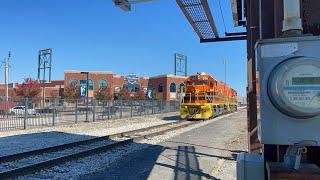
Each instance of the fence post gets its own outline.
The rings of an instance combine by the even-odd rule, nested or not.
[[[24,118],[24,129],[27,129],[28,125],[27,126],[28,112],[28,99],[26,99],[28,98],[24,99],[25,103],[25,107]]]
[[[154,100],[152,100],[152,107],[151,105],[152,110],[152,114],[154,114]]]
[[[132,99],[130,104],[131,112],[131,117],[133,117],[133,101]]]
[[[95,122],[95,118],[96,106],[96,101],[94,100],[92,101],[93,105],[93,122]]]
[[[56,114],[56,101],[54,101],[53,105],[52,118],[52,126],[55,126]]]
[[[120,119],[122,119],[122,112],[123,106],[123,102],[124,101],[120,100]]]
[[[140,116],[142,116],[142,111],[144,110],[143,105],[143,100],[140,100],[140,104],[139,102],[140,106]]]
[[[110,100],[107,101],[108,115],[108,121],[110,118]]]
[[[78,123],[78,100],[75,100],[75,123]]]

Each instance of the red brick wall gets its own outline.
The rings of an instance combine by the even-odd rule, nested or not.
[[[108,87],[113,87],[113,74],[111,73],[92,72],[91,72],[89,72],[89,80],[92,80],[94,84],[93,85],[93,90],[89,90],[89,96],[92,97],[93,97],[95,91],[99,90],[99,81],[102,80],[106,80],[108,84],[107,83]],[[71,72],[67,71],[66,73],[65,71],[65,83],[64,81],[65,87],[67,87],[71,80],[74,79],[78,80],[78,84],[80,80],[86,80],[86,74],[81,74],[80,71]]]
[[[181,83],[184,83],[186,77],[177,76],[169,75],[162,75],[164,76],[149,77],[151,78],[140,77],[136,82],[138,85],[139,83],[142,90],[146,88],[151,88],[158,93],[158,98],[160,99],[167,100],[165,101],[170,100],[170,85],[172,82],[176,84],[176,92],[178,92]],[[98,90],[98,86],[99,80],[103,79],[108,81],[108,86],[112,88],[112,91],[115,91],[115,88],[118,87],[121,89],[126,82],[127,84],[125,77],[123,76],[117,76],[110,72],[111,73],[99,72],[89,72],[89,79],[93,80],[94,84],[94,91]],[[80,74],[80,71],[66,71],[65,74],[65,83],[64,81],[65,87],[66,87],[72,79],[77,79],[78,81],[81,79],[85,80],[86,79],[86,75],[84,74]],[[161,93],[158,92],[158,88],[161,83],[163,86],[163,92]],[[89,91],[89,96],[93,98],[93,91]]]
[[[159,93],[158,90],[159,85],[162,84],[164,88],[162,93],[158,94],[164,99],[162,100],[169,101],[170,99],[170,85],[171,83],[175,83],[176,85],[176,92],[178,92],[179,88],[181,83],[185,83],[184,82],[186,78],[186,77],[177,76],[169,75],[163,75],[165,76],[152,77],[150,78],[149,83],[149,87],[150,87],[154,88],[152,89]]]

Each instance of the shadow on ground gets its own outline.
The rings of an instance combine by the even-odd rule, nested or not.
[[[211,179],[216,179],[216,178],[205,172],[199,167],[199,157],[204,156],[224,159],[229,160],[235,160],[237,154],[242,151],[231,150],[212,147],[182,142],[167,141],[170,142],[180,144],[180,145],[169,147],[158,145],[153,145],[142,143],[134,143],[129,146],[127,146],[125,152],[133,146],[141,150],[129,153],[125,153],[118,159],[108,167],[104,167],[104,163],[100,166],[104,169],[97,172],[85,175],[78,176],[74,174],[78,179],[125,179],[136,180],[147,179],[153,171],[155,167],[164,169],[173,172],[172,179],[176,180]],[[62,132],[52,131],[50,132],[45,132],[12,136],[0,138],[0,156],[38,149],[86,139],[94,138],[94,136],[64,133]],[[214,154],[209,154],[201,153],[196,151],[197,146],[232,152],[232,156],[228,157],[219,156]],[[170,161],[158,161],[159,157],[165,157],[162,153],[167,150],[174,153],[171,157],[166,157]],[[156,173],[157,179],[163,179],[161,176],[163,172]],[[50,176],[51,179],[56,177]],[[32,174],[28,177],[32,178]]]
[[[196,151],[194,146],[178,146],[175,148],[171,148],[158,145],[150,145],[149,147],[128,155],[122,158],[110,166],[106,168],[102,171],[86,175],[81,177],[81,179],[100,179],[123,180],[129,179],[132,180],[141,180],[148,179],[153,172],[152,178],[161,179],[165,179],[161,173],[166,173],[164,172],[155,172],[154,167],[161,167],[173,172],[172,179],[177,180],[184,180],[217,179],[204,171],[200,168],[198,159],[199,155],[204,156],[221,158],[229,160],[235,160],[231,157],[224,157],[215,155],[199,153]],[[166,150],[175,151],[175,155],[168,157],[161,154]],[[169,163],[158,162],[158,158],[161,156],[166,158],[170,160],[168,161],[174,162],[173,164]]]
[[[162,118],[162,120],[170,121],[174,121],[181,120],[181,119],[179,115],[175,115],[173,116],[167,116]]]

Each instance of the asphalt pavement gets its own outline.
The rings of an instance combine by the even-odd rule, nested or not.
[[[148,148],[127,155],[109,167],[95,173],[84,176],[81,179],[131,179],[129,180],[142,179],[160,180],[167,179],[181,180],[198,179],[236,179],[236,158],[237,154],[247,150],[246,119],[246,110],[244,109],[219,120],[212,120],[212,123],[186,132],[169,139],[157,145],[152,145]]]

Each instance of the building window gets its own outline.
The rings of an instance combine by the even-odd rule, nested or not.
[[[89,90],[93,90],[94,88],[94,84],[93,80],[89,79],[91,80],[88,80],[88,88]]]
[[[158,88],[158,92],[163,92],[163,85],[161,84],[159,84]]]
[[[123,85],[123,88],[127,89],[129,92],[139,92],[140,90],[140,84],[135,84],[137,83],[131,84],[132,83],[127,83]]]
[[[176,92],[176,84],[175,83],[171,83],[170,86],[170,92]]]
[[[185,92],[185,87],[184,83],[181,83],[180,86],[179,90],[180,94],[181,92]]]
[[[108,84],[106,80],[100,80],[99,83],[99,88],[103,88],[107,87]]]
[[[140,84],[135,84],[134,91],[136,92],[140,92]]]

